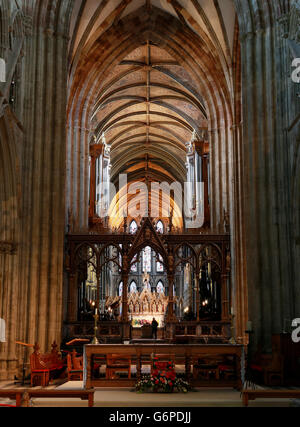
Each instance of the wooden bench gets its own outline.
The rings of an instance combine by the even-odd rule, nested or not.
[[[9,389],[0,389],[0,398],[8,398],[11,400],[15,400],[16,402],[16,406],[19,407],[21,406],[22,401],[22,397],[24,393],[24,389],[13,389],[15,390]]]
[[[254,400],[260,398],[293,398],[300,399],[300,390],[244,390],[242,394],[243,398],[243,404],[244,406],[248,406],[249,402],[249,400]]]
[[[94,389],[70,390],[46,389],[5,389],[1,390],[0,388],[0,397],[8,398],[12,400],[16,400],[16,407],[28,407],[30,399],[33,398],[79,398],[82,400],[88,400],[88,407],[94,407]]]
[[[27,391],[29,398],[35,397],[33,398],[79,398],[82,400],[88,400],[88,407],[94,407],[94,395],[95,389],[69,390],[46,389],[33,390],[35,389],[31,389]]]

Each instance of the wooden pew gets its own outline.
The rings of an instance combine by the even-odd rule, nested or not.
[[[249,402],[249,400],[253,400],[261,398],[293,398],[300,399],[300,390],[244,390],[242,394],[243,400],[243,404],[244,406],[248,406]]]
[[[95,390],[93,389],[72,390],[44,389],[0,389],[0,397],[7,398],[12,400],[16,400],[16,407],[28,407],[31,398],[79,398],[82,400],[88,400],[88,407],[94,407],[94,394]]]
[[[82,400],[88,400],[88,407],[94,407],[94,395],[95,389],[69,390],[46,389],[33,390],[35,389],[26,390],[30,398],[79,398]]]
[[[21,406],[22,401],[22,397],[24,393],[24,389],[0,389],[0,398],[8,398],[11,400],[15,400],[16,402],[16,406],[19,407]]]

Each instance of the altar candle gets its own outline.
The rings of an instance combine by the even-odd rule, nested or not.
[[[98,309],[96,307],[95,311],[95,315],[99,314],[98,313]]]

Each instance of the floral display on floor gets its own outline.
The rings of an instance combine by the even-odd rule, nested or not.
[[[172,362],[159,362],[155,361],[153,365],[153,369],[151,375],[145,375],[137,382],[136,387],[136,391],[141,393],[146,392],[167,393],[178,392],[183,393],[187,393],[190,389],[189,383],[185,381],[177,376],[174,368]]]

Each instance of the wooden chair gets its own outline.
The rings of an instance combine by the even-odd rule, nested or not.
[[[193,379],[208,380],[212,379],[213,378],[217,380],[221,379],[220,378],[220,372],[219,370],[218,361],[213,359],[203,359],[195,358],[193,361]]]
[[[75,350],[73,350],[72,354],[68,353],[67,358],[67,369],[68,381],[74,381],[78,380],[82,381],[83,379],[83,358],[81,357],[77,357],[77,354]]]
[[[41,360],[40,348],[38,344],[36,343],[34,347],[34,351],[31,355],[30,358],[31,380],[31,387],[34,385],[36,380],[39,379],[40,385],[44,387],[48,385],[49,384],[50,374],[50,369],[46,367],[48,366]]]
[[[107,379],[115,379],[116,377],[117,372],[126,372],[129,380],[130,378],[131,380],[131,357],[126,355],[118,354],[109,354],[111,355],[107,355],[106,376]]]
[[[272,386],[283,385],[284,381],[284,373],[283,375],[284,367],[284,362],[283,358],[279,352],[275,348],[273,351],[271,363],[263,369],[264,379],[264,383],[269,386]]]
[[[261,351],[258,351],[251,361],[250,368],[255,381],[259,383],[263,383],[268,386],[274,386],[283,385],[284,381],[284,360],[277,347],[273,345],[272,351],[272,355],[262,353]]]

